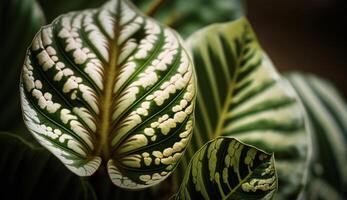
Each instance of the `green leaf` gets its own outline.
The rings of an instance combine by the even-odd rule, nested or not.
[[[0,34],[3,39],[0,49],[0,73],[2,77],[0,81],[0,90],[2,91],[0,97],[0,104],[2,105],[0,115],[0,130],[14,131],[17,132],[23,128],[22,118],[20,109],[20,105],[18,92],[19,78],[21,68],[24,61],[26,48],[35,34],[44,23],[44,17],[40,7],[35,0],[2,0],[0,4],[1,16],[1,20],[0,25],[2,30]]]
[[[27,126],[36,139],[62,161],[71,171],[80,176],[90,176],[98,169],[102,161],[107,163],[107,169],[113,183],[120,187],[130,189],[139,189],[149,187],[165,179],[176,166],[190,139],[193,125],[193,114],[195,102],[195,76],[189,55],[183,47],[180,37],[172,30],[139,13],[128,1],[112,0],[100,8],[65,14],[56,19],[52,24],[45,27],[37,34],[28,52],[22,73],[21,96],[24,118]]]
[[[325,80],[310,74],[291,73],[286,76],[298,93],[307,113],[308,121],[312,135],[313,141],[313,151],[312,178],[318,180],[314,183],[311,181],[314,186],[309,186],[310,188],[309,195],[318,193],[319,186],[326,188],[325,185],[330,185],[331,190],[335,189],[343,196],[347,191],[347,107],[346,103],[333,85]],[[335,199],[328,195],[322,195],[328,198],[321,198],[326,199]]]
[[[70,172],[60,161],[44,149],[33,146],[14,134],[0,132],[0,177],[4,184],[0,189],[2,199],[64,199],[78,200],[79,199],[94,199],[103,200],[116,199],[120,197],[127,199],[149,199],[153,198],[152,193],[148,190],[140,192],[128,192],[115,187],[103,174],[99,172],[90,178],[79,177]]]
[[[198,31],[188,38],[187,44],[191,51],[197,73],[198,87],[195,125],[192,140],[178,170],[176,180],[182,175],[192,156],[204,143],[219,136],[230,136],[269,152],[274,152],[279,180],[279,186],[278,199],[293,199],[298,196],[306,182],[306,178],[308,171],[307,165],[311,158],[308,149],[310,138],[305,130],[304,117],[302,109],[292,88],[287,82],[282,79],[265,53],[259,45],[249,23],[244,17],[233,22],[212,25]]]
[[[211,23],[233,20],[245,15],[245,0],[190,0],[188,4],[186,0],[130,0],[144,12],[151,10],[153,6],[159,1],[163,1],[154,14],[154,18],[161,22],[170,26],[180,33],[184,37],[188,36],[198,29]],[[107,1],[105,0],[50,0],[39,0],[40,4],[41,4],[49,22],[50,22],[62,13],[89,8],[94,8]]]
[[[277,178],[273,155],[268,154],[251,146],[246,145],[233,138],[220,137],[209,142],[196,152],[189,165],[184,176],[183,182],[175,199],[263,199],[272,199],[277,189]]]
[[[203,27],[212,23],[219,22],[223,22],[236,19],[245,15],[246,10],[245,1],[243,0],[189,0],[188,4],[186,0],[163,0],[164,2],[155,13],[153,17],[162,22],[170,26],[179,32],[184,37],[188,36],[195,31]],[[140,7],[143,11],[150,10],[151,6],[157,1],[162,1],[160,0],[132,0],[136,5]]]

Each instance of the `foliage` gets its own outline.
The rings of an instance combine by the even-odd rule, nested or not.
[[[255,148],[243,144],[235,139],[224,137],[220,137],[209,142],[196,152],[187,168],[182,184],[175,199],[263,199],[271,199],[276,191],[277,187],[277,180],[275,168],[274,157]]]
[[[152,186],[168,177],[177,164],[190,138],[193,126],[193,111],[195,103],[195,76],[192,63],[179,37],[174,31],[163,26],[137,12],[128,2],[117,0],[108,2],[98,9],[82,12],[74,12],[62,15],[50,25],[46,26],[37,34],[28,50],[21,77],[21,98],[25,123],[38,141],[56,156],[74,173],[80,176],[89,176],[95,173],[103,160],[107,164],[107,170],[114,184],[125,189],[140,189]]]
[[[212,25],[198,31],[188,38],[188,46],[191,50],[198,79],[198,87],[196,113],[196,120],[193,138],[176,176],[181,177],[195,151],[208,141],[219,136],[228,136],[237,138],[245,143],[253,145],[268,152],[274,152],[280,185],[278,193],[279,199],[283,199],[287,196],[293,198],[302,192],[302,184],[305,184],[308,171],[306,166],[311,157],[307,148],[310,139],[305,129],[304,116],[293,89],[277,72],[268,57],[260,47],[249,23],[244,17],[232,22]]]
[[[0,3],[3,16],[1,24],[5,31],[1,33],[4,39],[0,54],[1,89],[5,95],[1,95],[0,129],[14,133],[0,132],[0,176],[7,185],[0,189],[3,199],[31,199],[36,198],[63,199],[166,199],[175,194],[172,199],[341,199],[347,195],[346,165],[347,161],[347,106],[331,83],[314,76],[292,73],[282,78],[260,46],[250,25],[245,16],[245,2],[241,0],[191,0],[131,0],[139,9],[127,0],[86,0],[64,1],[6,0]],[[21,77],[20,89],[24,119],[31,135],[23,126],[18,93],[18,77]],[[44,27],[33,37],[45,21],[51,24]],[[35,37],[29,48],[24,63],[25,49]],[[180,36],[188,37],[184,42]]]

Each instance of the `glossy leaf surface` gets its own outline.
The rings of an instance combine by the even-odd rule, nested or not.
[[[111,0],[100,8],[65,14],[56,19],[51,25],[45,27],[37,34],[28,53],[23,69],[21,91],[23,112],[26,124],[38,141],[55,155],[74,173],[81,176],[90,176],[97,170],[103,159],[107,164],[108,172],[112,181],[118,186],[130,189],[138,189],[148,187],[165,179],[175,167],[183,153],[192,133],[195,96],[195,77],[192,63],[182,44],[178,35],[172,30],[159,24],[153,20],[144,16],[128,1]]]

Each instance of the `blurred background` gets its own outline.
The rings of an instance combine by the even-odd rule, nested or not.
[[[295,70],[315,73],[333,82],[343,94],[347,99],[347,41],[346,37],[347,29],[344,27],[347,25],[346,0],[290,0],[284,1],[268,0],[254,1],[247,1],[248,16],[262,46],[268,53],[278,69],[282,72]]]

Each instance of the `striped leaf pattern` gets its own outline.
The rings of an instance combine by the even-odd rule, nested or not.
[[[309,195],[320,193],[317,189],[321,187],[328,188],[334,188],[343,196],[347,191],[347,107],[346,103],[332,84],[320,78],[313,75],[296,73],[291,73],[286,76],[299,95],[301,100],[303,103],[307,113],[314,143],[313,142],[314,161],[312,167],[312,175],[315,180],[310,184],[313,191],[309,191]],[[324,199],[333,199],[333,195],[322,195],[329,198],[321,198]]]
[[[233,138],[220,137],[209,142],[196,152],[189,165],[185,174],[183,182],[175,199],[259,199],[271,199],[275,193],[277,188],[277,178],[273,155],[268,154],[250,146],[244,144]]]
[[[22,73],[21,100],[26,124],[38,141],[60,159],[71,171],[80,176],[90,176],[97,170],[102,161],[107,163],[108,172],[113,183],[120,187],[130,189],[141,189],[156,184],[166,178],[176,166],[190,139],[193,126],[193,116],[195,97],[195,77],[192,63],[178,35],[173,31],[144,16],[128,1],[118,0],[111,0],[98,9],[93,9],[65,14],[56,19],[51,25],[43,27],[34,39],[26,58]]]
[[[178,182],[194,153],[206,142],[219,136],[229,136],[237,138],[244,142],[255,146],[268,152],[274,152],[279,179],[279,199],[292,199],[297,196],[306,180],[307,164],[310,157],[307,147],[309,140],[305,127],[303,114],[295,93],[291,86],[279,76],[270,60],[261,48],[248,22],[244,17],[232,22],[212,25],[197,32],[188,38],[187,45],[191,50],[198,79],[198,89],[194,135],[176,176]]]

